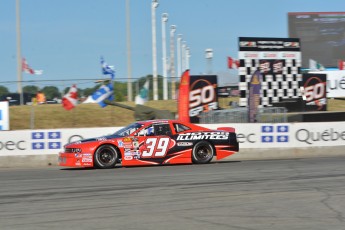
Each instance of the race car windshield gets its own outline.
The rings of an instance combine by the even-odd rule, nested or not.
[[[115,132],[114,135],[123,136],[123,137],[127,136],[131,134],[143,126],[143,124],[136,123],[132,123],[134,124],[131,124]]]

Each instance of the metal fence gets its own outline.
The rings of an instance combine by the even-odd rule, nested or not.
[[[212,110],[208,112],[201,113],[200,118],[200,123],[204,124],[221,123],[248,123],[249,119],[248,118],[248,108],[243,107],[237,108],[225,110]],[[258,123],[282,123],[287,122],[287,109],[283,107],[265,107],[258,109],[257,120]]]

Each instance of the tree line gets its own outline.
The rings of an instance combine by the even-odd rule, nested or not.
[[[29,93],[35,95],[39,91],[43,92],[47,99],[52,99],[57,98],[61,99],[69,90],[70,87],[66,87],[61,91],[55,86],[44,86],[42,89],[37,86],[33,85],[28,85],[23,87],[23,93]],[[153,84],[152,75],[148,75],[132,82],[132,87],[133,99],[137,95],[142,86],[145,84],[146,80],[149,80],[149,99],[153,99]],[[113,82],[115,101],[127,101],[127,82],[119,81],[115,81]],[[87,97],[97,91],[103,83],[94,84],[96,85],[93,87],[83,89],[78,87],[78,84],[76,83],[78,90],[78,94],[79,98]],[[163,77],[159,75],[158,78],[158,92],[159,98],[163,98]],[[10,92],[7,87],[0,85],[0,96],[5,94],[12,93],[16,92]],[[170,91],[172,83],[168,82],[169,90]]]

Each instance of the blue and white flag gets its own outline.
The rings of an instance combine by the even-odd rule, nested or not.
[[[111,66],[107,65],[107,64],[104,60],[102,56],[101,59],[102,73],[105,75],[111,75],[111,79],[113,80],[115,76],[115,71],[113,66]]]
[[[114,99],[114,91],[112,83],[110,83],[106,85],[102,85],[97,91],[92,94],[92,99],[97,103],[103,108],[107,106],[108,105],[103,102],[106,99],[110,100],[110,101]]]
[[[143,86],[139,93],[140,94],[135,97],[135,104],[139,104],[143,105],[146,101],[147,103],[148,98],[149,84],[149,80],[147,80]]]

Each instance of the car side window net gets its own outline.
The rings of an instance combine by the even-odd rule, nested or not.
[[[170,125],[168,124],[160,124],[158,125],[154,125],[154,131],[155,135],[168,135],[168,136],[172,135],[171,128],[170,130]]]

